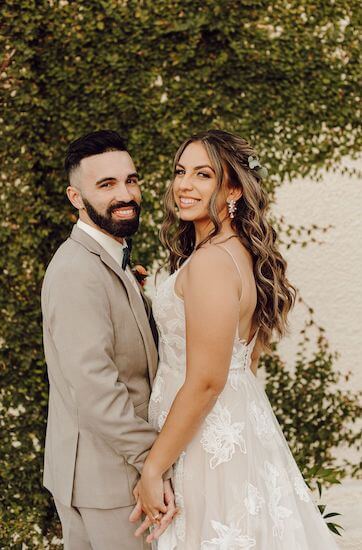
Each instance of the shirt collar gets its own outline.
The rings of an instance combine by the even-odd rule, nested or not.
[[[78,219],[77,224],[78,228],[82,230],[99,243],[113,258],[118,264],[122,264],[123,249],[127,247],[127,244],[125,240],[121,243],[115,240],[115,239],[96,228]]]

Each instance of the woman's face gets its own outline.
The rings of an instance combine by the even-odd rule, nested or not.
[[[184,150],[175,169],[173,188],[174,199],[179,211],[180,220],[198,222],[211,220],[208,211],[208,207],[211,197],[217,186],[217,178],[206,150],[201,142],[192,142]],[[222,186],[217,198],[217,211],[221,218],[224,210],[226,215],[226,193]]]

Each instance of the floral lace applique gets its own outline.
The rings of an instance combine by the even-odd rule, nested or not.
[[[281,539],[283,538],[285,527],[285,519],[289,518],[292,514],[293,511],[281,505],[282,495],[282,487],[277,485],[280,472],[274,465],[267,461],[264,462],[264,479],[265,479],[269,495],[268,509],[274,524],[273,529],[273,536],[277,536]]]
[[[244,370],[240,367],[235,367],[231,366],[229,370],[228,379],[228,380],[233,390],[237,391],[241,388],[244,383],[245,386],[246,382],[244,374]]]
[[[294,477],[294,488],[297,494],[302,501],[309,502],[311,499],[309,492],[309,490],[302,476],[298,475]]]
[[[179,337],[176,333],[168,332],[166,333],[168,334],[162,333],[160,335],[160,340],[164,345],[179,349],[183,349],[185,344],[184,340],[180,335]]]
[[[168,415],[168,412],[163,410],[159,415],[157,420],[158,430],[161,431],[164,424]]]
[[[151,397],[150,398],[153,402],[158,403],[162,400],[163,392],[165,384],[164,378],[163,378],[160,367],[159,367],[152,389]]]
[[[246,444],[242,433],[244,429],[245,422],[236,422],[232,423],[231,419],[231,415],[227,407],[223,407],[218,400],[213,409],[205,419],[206,427],[203,431],[201,442],[203,449],[208,453],[214,456],[210,457],[210,468],[215,469],[219,464],[230,461],[235,452],[235,448],[237,445],[242,453],[246,453]]]
[[[184,503],[184,499],[182,493],[182,488],[184,477],[184,461],[186,456],[186,452],[184,450],[181,454],[174,467],[174,487],[175,501],[177,508],[178,506],[179,511],[174,520],[175,524],[175,531],[176,535],[179,540],[184,541],[185,539],[186,527],[185,516]]]
[[[167,318],[167,313],[170,307],[169,290],[166,280],[156,287],[155,295],[152,306],[154,317],[157,323],[163,318]]]
[[[251,349],[247,346],[246,342],[241,340],[236,336],[233,347],[231,363],[229,371],[228,380],[232,388],[236,391],[241,388],[242,384],[246,385],[246,381],[244,375],[245,371],[251,362]]]
[[[255,539],[250,537],[247,535],[243,535],[240,529],[232,525],[228,526],[212,519],[211,524],[217,535],[217,537],[210,540],[206,540],[201,543],[201,550],[230,550],[249,549],[255,547],[256,543]]]
[[[276,430],[269,411],[265,410],[264,406],[258,406],[256,402],[252,400],[250,407],[249,415],[256,434],[260,441],[263,443],[271,441],[275,441],[275,436]]]
[[[244,504],[247,509],[248,513],[252,515],[257,515],[260,511],[265,501],[256,487],[252,483],[247,483],[246,496],[244,500]]]
[[[251,360],[251,354],[252,350],[250,348],[247,344],[245,340],[240,340],[237,335],[235,340],[234,340],[232,356],[234,360],[238,363],[241,368],[244,369],[247,367]]]

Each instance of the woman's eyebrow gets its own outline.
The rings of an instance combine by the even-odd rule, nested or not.
[[[215,174],[215,171],[211,166],[206,164],[207,165],[200,165],[193,168],[194,170],[198,170],[202,168],[208,168],[214,172]],[[183,169],[185,169],[185,168],[181,163],[177,163],[177,166],[179,166]]]
[[[215,172],[213,168],[209,165],[205,164],[207,165],[203,165],[197,166],[193,169],[198,170],[202,168],[208,168],[214,172]]]

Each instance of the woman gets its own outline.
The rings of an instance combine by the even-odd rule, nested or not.
[[[166,194],[166,217],[161,233],[163,242],[169,250],[171,275],[159,286],[154,302],[154,312],[160,335],[160,363],[150,402],[150,420],[160,433],[147,459],[135,493],[150,521],[157,524],[165,511],[162,487],[162,474],[174,463],[174,495],[180,513],[158,541],[158,550],[256,549],[261,550],[330,550],[337,547],[316,506],[292,456],[262,387],[255,377],[260,352],[267,349],[273,331],[281,337],[286,332],[287,316],[295,300],[295,291],[286,278],[286,264],[275,244],[276,234],[266,219],[267,197],[260,180],[266,171],[259,163],[251,146],[244,140],[227,132],[212,130],[193,136],[182,144],[176,155],[173,181]]]

